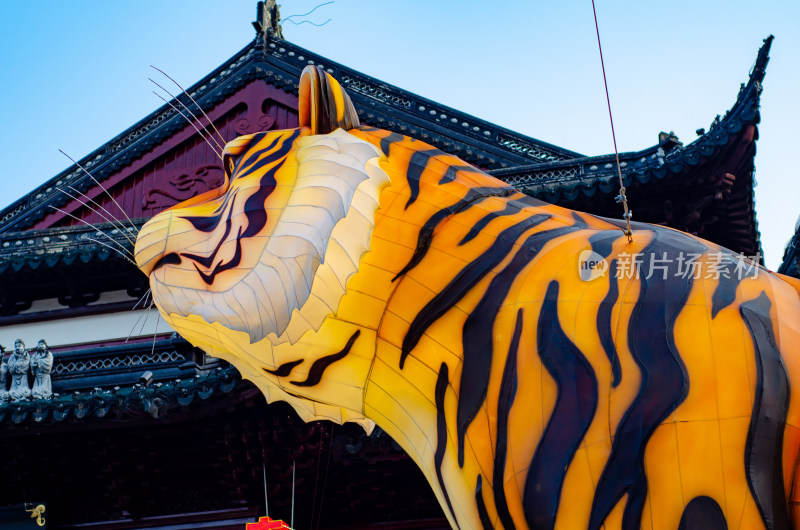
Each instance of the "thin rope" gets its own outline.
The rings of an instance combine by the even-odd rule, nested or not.
[[[321,424],[318,424],[320,428],[319,447],[317,463],[316,476],[315,480],[313,497],[312,502],[312,506],[311,523],[310,528],[313,528],[314,520],[316,509],[316,502],[319,479],[320,466],[323,442],[323,438],[324,430]]]
[[[296,474],[295,476],[296,468],[296,460],[293,460],[292,479],[292,489],[291,504],[291,508],[290,527],[294,529],[294,519],[295,497],[295,482]]]
[[[331,428],[328,446],[328,452],[326,465],[323,483],[323,487],[320,496],[320,506],[319,511],[317,515],[315,530],[319,528],[321,518],[321,514],[323,506],[326,487],[330,464],[330,459],[332,451],[333,445],[332,443],[333,439],[333,434],[336,424],[331,423]]]
[[[615,135],[613,119],[611,108],[606,74],[604,64],[598,24],[594,0],[592,0],[592,5],[596,30],[602,70],[605,88],[614,149],[617,168],[620,186],[619,194],[616,198],[616,202],[623,204],[624,212],[624,218],[626,222],[626,229],[623,229],[623,233],[627,236],[629,243],[633,242],[630,220],[633,213],[629,210],[626,193],[621,173],[621,169]]]
[[[269,516],[269,499],[267,496],[267,463],[264,461],[266,460],[262,455],[261,462],[261,468],[264,472],[264,515]]]

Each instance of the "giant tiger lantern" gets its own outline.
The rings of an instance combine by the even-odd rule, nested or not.
[[[361,125],[347,94],[323,69],[307,67],[300,81],[300,128],[239,137],[224,148],[225,181],[220,188],[188,200],[152,218],[142,230],[136,244],[136,263],[149,278],[154,299],[163,319],[194,345],[235,365],[270,400],[289,401],[303,419],[360,422],[368,431],[377,423],[405,449],[424,472],[453,528],[800,528],[797,462],[800,438],[800,332],[800,283],[770,272],[714,244],[665,227],[635,224],[631,243],[618,222],[539,202],[456,158],[413,138]]]

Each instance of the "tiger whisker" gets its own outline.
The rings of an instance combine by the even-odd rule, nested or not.
[[[150,307],[152,307],[153,302],[151,301],[150,305],[147,309],[142,312],[133,325],[131,330],[128,336],[125,341],[125,343],[127,343],[132,335],[136,327],[142,319],[144,317],[149,313]],[[143,298],[145,300],[147,296],[147,292]],[[145,322],[146,324],[146,319]]]
[[[157,67],[150,65],[151,67],[159,72],[166,77],[176,85],[197,107],[206,119],[222,141],[223,146],[227,143],[224,137],[216,127],[213,122],[203,109],[191,95],[181,85],[165,72]]]
[[[193,120],[188,117],[179,109],[169,101],[159,94],[154,91],[152,92],[166,103],[174,110],[180,114],[190,125],[192,125],[201,137],[209,146],[217,157],[222,158],[222,155],[220,151],[218,151],[218,147],[211,143],[211,142],[201,131],[195,124]]]
[[[117,224],[113,218],[109,218],[96,209],[91,207],[88,203],[82,201],[75,196],[71,194],[60,188],[56,188],[56,190],[64,194],[82,204],[88,208],[89,210],[98,215],[106,221],[118,228],[121,226]],[[128,241],[131,245],[135,244],[133,240],[127,235],[127,229],[122,225],[122,230],[123,234]],[[92,200],[84,195],[88,201]],[[77,192],[78,191],[70,186],[70,188]]]
[[[151,78],[147,79],[157,86],[165,92],[181,105],[192,118],[202,125],[201,121],[192,111],[188,106],[181,101],[179,97],[174,95],[168,90],[160,84]],[[224,142],[222,145],[213,135],[209,130],[207,137],[213,141],[221,151],[224,149]],[[203,129],[208,131],[207,127],[203,125]],[[213,124],[208,120],[211,125],[213,128]],[[203,112],[204,116],[206,114]]]
[[[148,289],[137,302],[133,307],[131,310],[136,310],[136,309],[139,305],[140,304],[144,302],[151,292],[151,289]]]
[[[156,318],[154,330],[153,341],[151,351],[151,356],[154,354],[156,338],[158,330],[158,326],[159,320],[157,316]]]
[[[114,222],[119,228],[128,233],[133,231],[134,235],[138,235],[139,229],[134,225],[129,228],[125,226],[119,218],[115,216],[101,204],[91,198],[74,187],[69,184],[67,187],[101,209],[110,217],[109,221]]]
[[[99,228],[93,224],[86,221],[74,215],[59,208],[49,205],[49,208],[53,209],[62,213],[94,229],[98,232],[106,236],[109,240],[118,245],[120,249],[127,254],[123,254],[129,261],[133,262],[130,258],[134,257],[133,256],[132,252],[127,248],[123,246],[120,242],[114,239],[109,235],[104,232]],[[109,248],[114,248],[117,250],[114,246]]]
[[[68,158],[89,176],[95,184],[99,186],[104,192],[112,201],[123,214],[131,225],[135,231],[136,230],[135,225],[125,211],[108,191],[92,174],[79,163],[74,159],[62,150],[60,148],[59,150],[62,154]]]
[[[149,319],[149,314],[151,310],[154,305],[154,300],[151,299],[151,301],[145,313],[145,318],[139,331],[139,335],[141,335],[145,327],[147,322]]]
[[[132,265],[137,266],[135,262],[125,254],[118,249],[95,239],[87,237],[87,239],[108,248],[109,249],[116,252],[123,258],[127,261],[131,263]]]

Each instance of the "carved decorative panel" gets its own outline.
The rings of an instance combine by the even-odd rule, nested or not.
[[[111,219],[126,222],[126,218],[148,218],[166,208],[221,185],[224,178],[223,168],[218,154],[225,143],[241,135],[274,129],[297,128],[296,97],[257,79],[237,91],[221,103],[207,111],[218,132],[209,126],[205,118],[186,126],[179,132],[153,146],[147,154],[107,178],[101,178],[103,186],[108,192],[95,185],[80,191],[84,194],[69,190],[72,199],[60,208],[69,215],[56,210],[33,227],[40,228],[107,222]],[[195,126],[209,136],[214,138],[202,138]]]
[[[216,188],[222,185],[224,181],[224,171],[221,165],[203,165],[191,172],[182,173],[169,179],[163,179],[154,174],[154,181],[159,182],[166,180],[165,184],[154,185],[151,189],[146,192],[142,198],[142,210],[161,210],[197,195]]]

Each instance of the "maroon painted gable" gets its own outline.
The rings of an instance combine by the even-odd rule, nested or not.
[[[187,122],[185,127],[166,140],[160,143],[138,160],[106,179],[103,184],[130,219],[148,218],[169,207],[191,197],[221,185],[224,177],[221,161],[207,142],[203,140],[194,126],[205,132],[210,128],[204,117],[192,125]],[[297,97],[267,84],[264,80],[256,79],[235,92],[221,103],[206,112],[227,142],[238,136],[273,129],[297,128]],[[90,223],[100,223],[108,221],[84,205],[85,199],[78,197],[82,201],[72,200],[60,208],[74,217],[55,211],[37,222],[33,228],[39,229],[84,224],[74,218]],[[85,193],[88,197],[116,216],[124,219],[116,205],[96,184]]]

